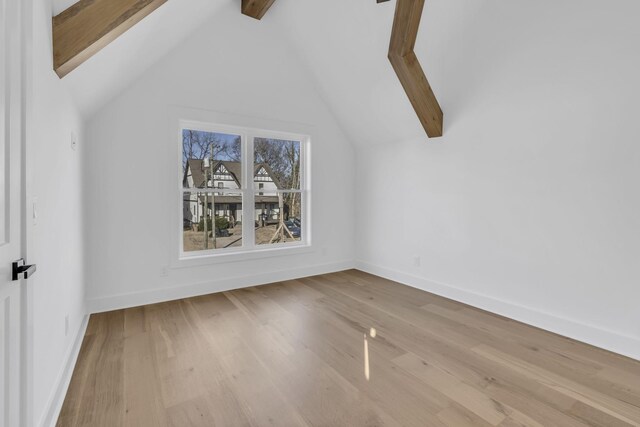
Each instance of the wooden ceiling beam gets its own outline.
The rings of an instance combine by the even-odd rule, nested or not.
[[[53,35],[54,69],[60,78],[65,76],[122,34],[168,0],[81,0],[53,18]]]
[[[242,0],[241,10],[243,14],[259,20],[263,17],[272,5],[275,0]]]
[[[443,133],[443,113],[414,51],[418,31],[424,6],[425,0],[397,0],[388,57],[421,123],[429,137],[440,137]],[[259,20],[264,16],[275,0],[242,0],[241,13]],[[375,0],[380,4],[390,0]]]
[[[421,66],[415,54],[414,49],[425,0],[397,0],[388,57],[425,131],[429,137],[440,137],[443,133],[443,113]]]

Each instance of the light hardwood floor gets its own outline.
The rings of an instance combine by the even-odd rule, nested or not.
[[[354,270],[95,315],[91,319],[57,426],[417,426],[640,426],[640,362],[633,360],[381,278]]]

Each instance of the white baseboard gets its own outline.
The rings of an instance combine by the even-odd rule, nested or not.
[[[50,399],[43,417],[38,424],[40,427],[55,427],[64,401],[79,354],[88,323],[89,315],[85,315],[76,333],[74,341],[65,358],[65,362],[56,382],[56,386]]]
[[[543,329],[570,338],[635,359],[640,361],[640,339],[624,335],[592,325],[527,307],[511,302],[472,292],[410,274],[361,261],[356,261],[356,268],[365,272],[391,280],[457,301]]]
[[[300,268],[295,268],[265,273],[261,273],[209,281],[181,286],[177,286],[140,292],[123,294],[87,300],[88,313],[97,313],[133,307],[220,292],[260,285],[281,281],[340,271],[354,268],[354,261],[339,262]]]

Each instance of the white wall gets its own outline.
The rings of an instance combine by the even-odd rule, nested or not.
[[[264,282],[352,266],[354,251],[353,210],[354,155],[351,145],[341,132],[288,47],[278,36],[277,28],[241,15],[235,2],[228,2],[218,14],[177,49],[171,52],[120,95],[95,114],[87,125],[87,143],[84,160],[87,167],[86,180],[88,283],[87,290],[90,310],[101,310]],[[306,124],[314,127],[312,146],[312,181],[313,252],[302,254],[237,262],[211,264],[192,268],[171,268],[176,223],[170,222],[178,197],[174,171],[177,165],[176,146],[180,142],[174,130],[178,124],[167,123],[170,110],[175,106],[220,112],[265,119]]]
[[[68,85],[89,109],[108,97],[145,66],[128,69],[134,51],[175,9],[160,9],[147,19],[157,26],[137,25],[62,83],[51,70],[50,0],[35,0],[32,146],[30,194],[38,198],[39,224],[29,226],[29,261],[38,263],[38,273],[30,281],[34,304],[33,419],[39,425],[56,417],[56,391],[64,391],[65,365],[83,320],[85,292],[91,309],[106,309],[349,267],[356,249],[361,268],[639,358],[640,240],[639,113],[638,5],[632,0],[511,2],[432,0],[427,8],[417,51],[445,111],[445,137],[426,142],[385,56],[393,5],[281,1],[261,23],[239,15],[237,2],[215,3],[205,15],[198,4],[188,8],[207,24],[94,115],[85,130],[68,92]],[[313,125],[313,253],[171,270],[172,226],[166,213],[174,207],[173,143],[166,120],[173,105]],[[353,138],[360,137],[355,178],[352,147],[322,100],[327,100]],[[72,131],[80,138],[78,152],[69,149]],[[283,28],[295,50],[278,33]],[[158,52],[144,56],[146,63],[159,56]],[[71,320],[65,335],[65,315]]]
[[[51,6],[49,0],[34,0],[31,119],[28,140],[29,196],[37,198],[37,225],[32,222],[31,211],[27,212],[28,236],[28,262],[37,264],[37,273],[28,281],[33,297],[33,382],[32,423],[39,426],[49,421],[60,402],[57,394],[60,384],[66,382],[65,373],[66,363],[84,319],[84,252],[82,234],[83,222],[81,192],[83,180],[80,154],[83,148],[83,127],[80,116],[63,83],[53,72],[51,42]],[[78,136],[80,147],[77,152],[71,149],[71,132]],[[69,315],[69,328],[65,330],[65,318]]]
[[[482,3],[471,24],[440,48],[431,43],[434,50],[421,49],[417,56],[438,59],[430,63],[439,83],[435,88],[445,111],[445,136],[434,141],[418,136],[358,150],[358,201],[357,255],[359,267],[640,359],[640,155],[640,97],[639,6],[632,2],[560,2],[553,3]],[[376,172],[382,167],[398,179],[388,179]],[[387,207],[396,207],[389,216]]]

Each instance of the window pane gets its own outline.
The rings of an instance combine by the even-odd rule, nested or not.
[[[241,150],[241,137],[237,135],[182,129],[182,144],[183,188],[212,188],[239,189],[242,185]]]
[[[184,192],[183,197],[183,252],[190,252],[214,249],[218,249],[242,246],[242,193],[220,193]],[[213,231],[212,214],[215,215],[215,235]]]
[[[262,195],[255,194],[255,211],[254,215],[255,227],[255,241],[256,245],[263,245],[285,243],[289,242],[300,241],[302,237],[301,210],[301,193],[266,193]]]
[[[301,145],[299,141],[293,141],[273,139],[254,138],[254,189],[258,190],[273,191],[277,189],[300,189],[301,164],[300,159],[300,149]]]

